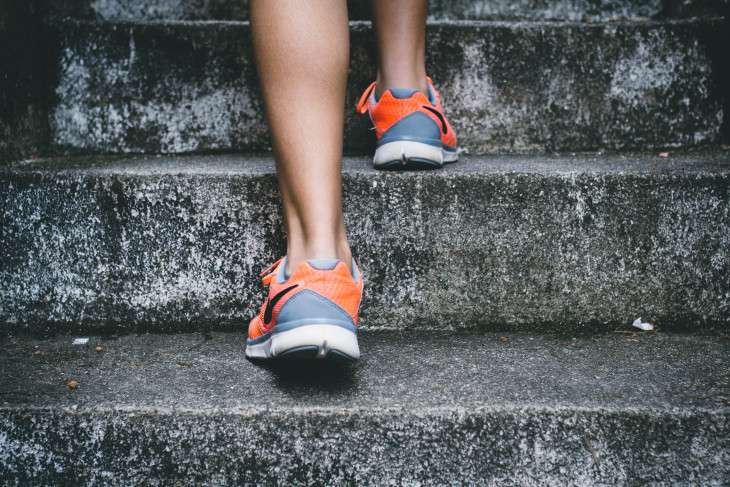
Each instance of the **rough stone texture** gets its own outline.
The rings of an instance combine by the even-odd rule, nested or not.
[[[346,159],[343,179],[345,216],[350,240],[367,282],[361,317],[363,327],[373,329],[484,327],[494,329],[607,330],[641,316],[666,329],[730,324],[730,163],[727,151],[708,155],[635,156],[467,157],[441,171],[393,174],[373,171],[365,158]],[[141,330],[229,330],[244,327],[262,303],[264,290],[257,275],[285,252],[274,166],[269,157],[193,157],[66,161],[66,168],[54,169],[60,162],[51,160],[46,167],[20,166],[0,172],[1,217],[0,316],[4,333],[25,329],[37,333],[76,330],[110,332]]]
[[[24,1],[0,0],[0,164],[27,157],[44,147],[48,141],[48,129],[46,109],[44,104],[41,44],[41,21],[36,1]]]
[[[147,151],[184,152],[233,148],[265,148],[268,144],[268,134],[259,92],[248,26],[230,23],[106,24],[68,22],[61,24],[49,37],[60,37],[57,45],[60,49],[50,69],[58,78],[51,117],[54,143],[65,148],[80,148],[98,151],[125,152]]]
[[[727,98],[727,58],[719,48],[727,26],[718,21],[676,21],[668,22],[621,22],[606,24],[443,22],[429,26],[427,70],[435,80],[461,147],[471,153],[529,152],[694,146],[723,140],[723,105]],[[269,143],[253,60],[248,23],[231,22],[109,23],[66,21],[51,25],[48,35],[58,49],[50,53],[49,72],[53,73],[50,120],[53,144],[61,151],[116,152],[179,152],[266,149]],[[353,108],[362,92],[375,77],[375,47],[369,23],[353,23],[351,63],[346,107],[345,150],[370,152],[374,141],[367,117],[356,114]]]
[[[727,15],[728,0],[589,0],[430,0],[430,15],[431,19],[446,20],[560,20],[580,21],[587,17],[591,20],[600,20],[622,18],[683,18],[697,16]]]
[[[721,486],[730,478],[730,340],[713,331],[703,335],[605,335],[571,339],[507,334],[503,343],[498,334],[497,335],[361,333],[362,359],[355,367],[333,368],[314,365],[257,366],[243,359],[244,334],[228,334],[91,338],[87,345],[71,345],[72,335],[44,341],[25,338],[0,340],[0,367],[4,372],[4,386],[0,392],[0,473],[6,485],[428,485],[555,485],[578,486],[690,485]],[[64,385],[71,379],[80,383],[76,390]]]
[[[668,17],[676,18],[703,15],[722,15],[727,12],[728,0],[524,0],[432,0],[429,4],[429,17],[433,20],[564,20],[581,21],[584,15],[594,20],[613,18]],[[162,20],[248,20],[248,0],[55,0],[48,3],[48,13],[53,16],[117,21]],[[361,20],[370,18],[366,0],[348,0],[350,19]]]

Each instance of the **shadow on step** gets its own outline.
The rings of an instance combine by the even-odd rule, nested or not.
[[[276,386],[284,392],[290,392],[299,394],[308,392],[316,394],[326,392],[327,396],[337,395],[347,393],[355,390],[357,386],[357,366],[353,363],[342,363],[330,361],[312,360],[271,361],[273,362],[250,360],[253,364],[270,373]]]

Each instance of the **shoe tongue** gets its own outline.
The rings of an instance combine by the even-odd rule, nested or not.
[[[405,88],[391,88],[390,91],[393,97],[397,99],[408,99],[420,90],[409,89]]]

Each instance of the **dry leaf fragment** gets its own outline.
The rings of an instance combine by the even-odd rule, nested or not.
[[[73,381],[68,382],[67,386],[73,389],[76,389],[78,386],[79,385],[77,381],[71,380]]]
[[[34,355],[40,355],[41,353],[41,351],[40,350],[36,350],[34,353]]]
[[[506,342],[507,338],[506,340],[506,337],[502,337],[499,339],[503,342]]]
[[[97,346],[96,349],[97,352],[101,352],[104,351],[103,347],[99,346]]]

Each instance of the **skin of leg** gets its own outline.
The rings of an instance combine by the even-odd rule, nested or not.
[[[342,150],[346,85],[349,51],[349,27],[345,0],[250,0],[251,28],[259,76],[272,139],[287,232],[287,275],[291,275],[302,260],[317,258],[338,258],[350,266],[352,258],[344,227],[341,190]]]
[[[378,48],[378,69],[376,81],[376,97],[379,98],[388,88],[405,88],[418,89],[427,95],[427,87],[425,65],[425,41],[428,0],[370,0],[371,7]]]

